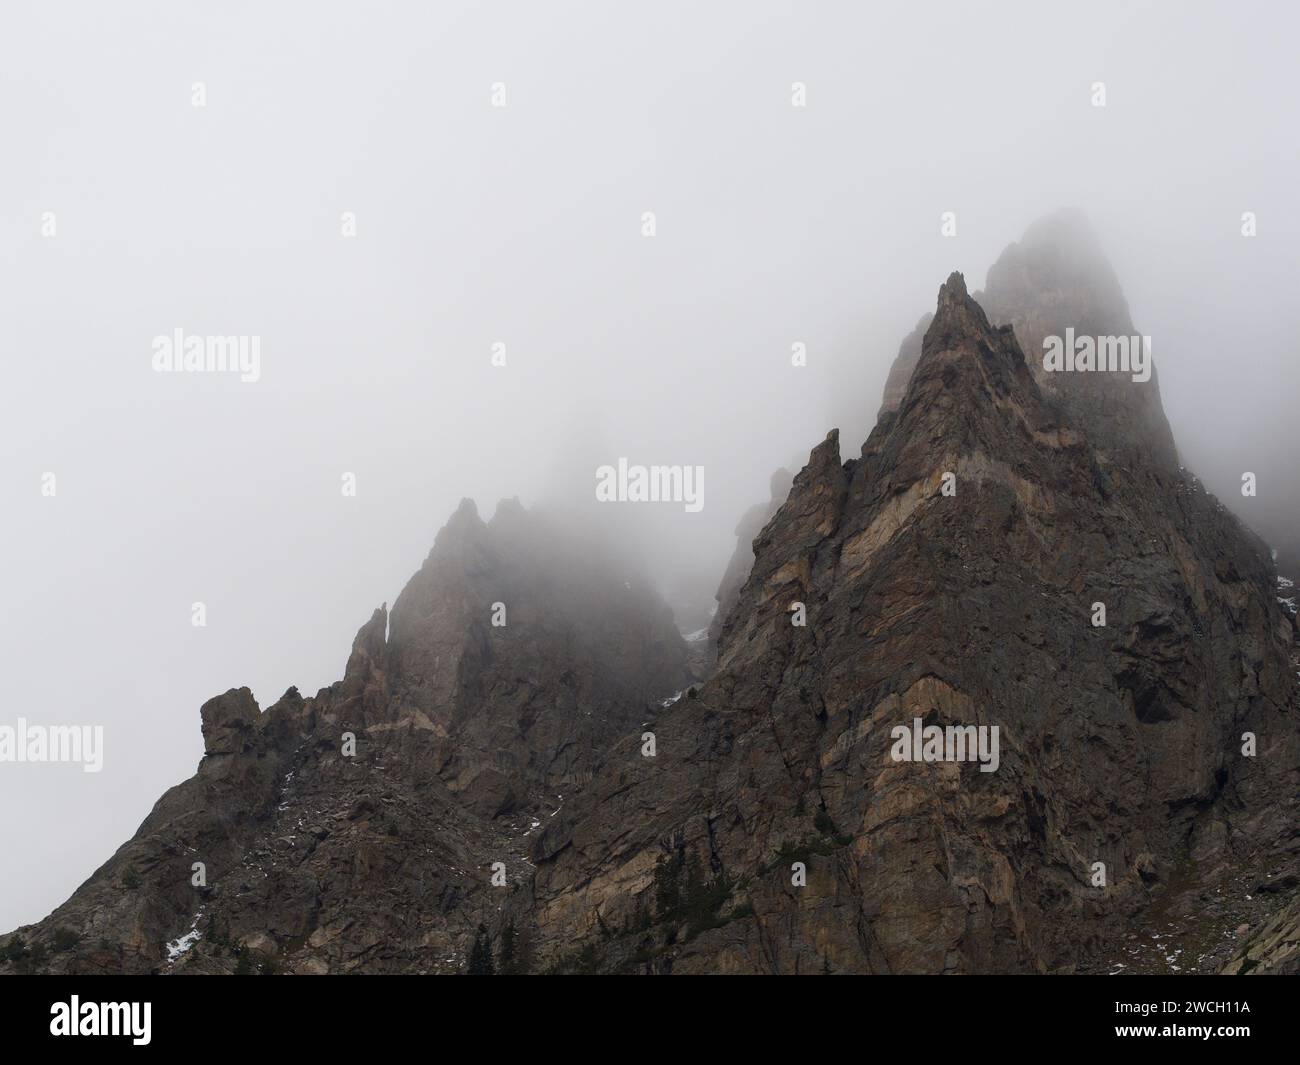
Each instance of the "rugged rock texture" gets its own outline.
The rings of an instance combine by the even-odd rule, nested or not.
[[[1300,894],[1295,893],[1296,883],[1291,883],[1292,893],[1289,904],[1250,938],[1223,971],[1229,975],[1300,975]]]
[[[465,500],[389,613],[381,606],[357,634],[343,680],[305,700],[293,689],[263,713],[246,687],[212,699],[200,710],[206,752],[195,776],[164,795],[134,837],[46,920],[3,940],[9,969],[76,972],[223,971],[462,971],[479,923],[497,925],[528,893],[527,836],[594,772],[611,740],[636,731],[658,703],[687,683],[684,645],[658,595],[557,517],[526,512],[515,502],[504,502],[486,525]],[[494,862],[505,865],[504,888],[490,885]],[[505,605],[505,626],[492,625],[495,603]],[[195,884],[194,862],[205,864],[206,886]]]
[[[956,273],[942,287],[913,364],[909,337],[876,430],[847,462],[832,431],[798,474],[721,587],[716,671],[686,693],[685,649],[661,600],[571,526],[506,503],[489,524],[463,504],[389,614],[381,607],[358,634],[342,681],[306,700],[293,689],[263,714],[243,688],[202,707],[206,754],[195,777],[165,794],[135,837],[43,923],[0,940],[0,970],[79,971],[463,972],[477,935],[527,971],[826,973],[1293,971],[1300,862],[1296,628],[1265,547],[1176,464],[1154,382],[1044,380],[1034,338],[1065,325],[1117,333],[1128,323],[1119,288],[1068,217],[1035,229],[989,275],[995,325]],[[969,761],[895,761],[892,729],[913,723],[999,729],[997,770]],[[206,863],[207,886],[192,884],[196,861]],[[506,605],[507,626],[491,625],[496,602]]]
[[[882,420],[855,460],[841,464],[836,433],[819,446],[755,546],[756,562],[722,633],[717,675],[657,723],[658,756],[644,759],[632,741],[616,747],[603,774],[547,828],[536,848],[538,921],[555,940],[585,944],[589,965],[610,970],[777,972],[1075,971],[1118,950],[1124,933],[1166,883],[1289,845],[1299,762],[1289,624],[1278,605],[1264,548],[1195,483],[1158,463],[1117,466],[1031,374],[1010,327],[994,328],[955,274],[944,287],[900,409]],[[912,722],[1000,726],[1001,766],[989,774],[970,764],[893,762],[890,728]],[[716,885],[685,909],[655,902],[672,876]],[[792,886],[792,862],[807,864],[807,886]],[[1106,626],[1091,625],[1093,602],[1107,604]],[[1241,755],[1244,732],[1257,736],[1257,756]],[[956,495],[942,495],[943,473],[956,473]],[[806,628],[791,624],[795,603],[807,608]],[[1106,887],[1095,886],[1095,862],[1105,863]]]

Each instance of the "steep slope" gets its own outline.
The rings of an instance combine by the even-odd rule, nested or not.
[[[1226,975],[1300,975],[1300,894],[1293,891],[1298,886],[1294,882],[1290,885],[1293,892],[1286,906],[1246,941],[1224,969]]]
[[[363,971],[461,972],[478,924],[496,925],[525,900],[532,870],[525,859],[526,837],[594,772],[611,740],[635,730],[657,704],[686,683],[685,648],[659,596],[558,516],[526,511],[515,502],[502,503],[490,524],[465,500],[389,613],[381,607],[357,634],[343,680],[305,700],[293,689],[263,713],[246,687],[212,699],[201,708],[205,754],[195,776],[164,794],[134,837],[47,919],[3,940],[8,969],[75,972],[232,971],[252,965],[304,973]],[[495,862],[504,865],[504,888],[490,883]]]
[[[1074,971],[1109,948],[1162,882],[1284,842],[1295,820],[1297,740],[1289,622],[1280,611],[1263,547],[1194,482],[1159,462],[1111,464],[1113,438],[1098,447],[1061,397],[1039,387],[1009,326],[995,329],[956,274],[944,286],[899,411],[883,418],[856,459],[842,464],[835,432],[818,448],[755,545],[755,565],[723,630],[717,675],[657,723],[655,758],[625,740],[592,786],[548,826],[535,848],[539,929],[550,945],[585,943],[587,964],[614,970],[790,972]],[[1001,750],[994,773],[967,762],[895,762],[891,729],[919,719],[928,724],[999,726]],[[1255,757],[1242,756],[1243,732],[1258,738]],[[793,863],[807,865],[807,886],[792,884]],[[1107,605],[1106,625],[1092,625],[1095,602]],[[944,473],[955,474],[955,495],[944,495]],[[802,602],[807,626],[791,623]]]
[[[1178,466],[1154,379],[1043,372],[1041,338],[1062,331],[1116,334],[1132,328],[1118,282],[1075,215],[1038,225],[989,272],[989,316],[955,273],[898,355],[878,423],[855,459],[843,460],[837,431],[816,447],[802,470],[741,522],[739,550],[720,587],[715,673],[688,692],[687,651],[661,598],[579,522],[506,502],[486,524],[466,500],[389,612],[381,607],[357,633],[343,679],[306,700],[293,688],[263,713],[247,689],[232,689],[201,708],[205,754],[195,776],[163,795],[136,835],[45,921],[0,939],[0,972],[462,972],[476,935],[503,945],[511,928],[524,969],[568,972],[1056,972],[1182,969],[1283,972],[1294,969],[1300,778],[1296,628],[1264,546]],[[904,760],[894,731],[914,724],[969,729],[969,757]]]

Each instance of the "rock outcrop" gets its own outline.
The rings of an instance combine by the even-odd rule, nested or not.
[[[666,697],[686,686],[686,650],[668,609],[646,581],[619,566],[560,516],[529,512],[507,500],[485,524],[467,499],[440,533],[429,556],[389,612],[382,606],[358,632],[341,681],[305,700],[294,688],[262,713],[246,687],[205,702],[200,714],[206,751],[195,776],[164,794],[135,836],[47,919],[6,938],[0,968],[57,972],[462,971],[479,923],[493,923],[528,894],[527,837],[594,773],[612,740],[636,731]]]
[[[1226,975],[1300,975],[1300,892],[1296,892],[1297,884],[1291,884],[1292,892],[1289,903],[1250,937],[1223,970]]]
[[[836,433],[814,450],[785,503],[755,542],[755,564],[723,631],[716,676],[657,722],[658,756],[646,760],[629,741],[613,749],[604,772],[548,827],[535,848],[538,922],[556,942],[583,943],[595,968],[690,972],[1076,972],[1112,955],[1163,886],[1285,846],[1294,822],[1298,756],[1290,630],[1273,595],[1273,577],[1264,547],[1193,480],[1157,461],[1117,465],[1072,417],[1070,404],[1039,386],[1010,326],[993,327],[956,274],[945,284],[905,395],[852,461],[841,462]],[[969,761],[895,761],[894,728],[922,724],[1000,729],[1000,764],[990,773]]]
[[[138,833],[46,920],[0,942],[0,970],[76,972],[459,972],[484,938],[512,971],[690,973],[1053,973],[1143,970],[1294,972],[1300,766],[1296,631],[1266,547],[1178,465],[1153,379],[1044,374],[1037,344],[1054,330],[1131,329],[1119,285],[1072,215],[1035,228],[991,270],[986,310],[953,273],[919,336],[904,341],[878,423],[856,457],[844,459],[836,430],[815,447],[802,470],[740,524],[741,548],[720,588],[715,672],[687,690],[686,652],[666,607],[646,584],[571,524],[506,503],[487,524],[463,503],[391,610],[380,608],[357,634],[342,681],[305,700],[293,689],[262,713],[246,688],[229,691],[201,708],[205,755],[195,776],[163,796]]]

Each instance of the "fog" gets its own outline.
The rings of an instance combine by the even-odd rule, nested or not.
[[[161,792],[191,774],[202,753],[198,706],[212,695],[247,684],[264,708],[293,684],[309,695],[340,677],[355,630],[402,589],[462,496],[488,517],[500,498],[592,497],[597,466],[618,461],[705,467],[704,507],[640,506],[627,534],[690,628],[714,595],[743,510],[766,499],[769,475],[839,426],[847,458],[871,429],[892,356],[954,268],[977,290],[997,255],[1038,216],[1068,204],[1086,211],[1120,278],[1139,331],[1151,335],[1166,409],[1186,465],[1275,544],[1296,548],[1297,277],[1300,100],[1292,67],[1300,15],[1279,5],[1029,4],[643,3],[335,4],[7,4],[0,25],[0,125],[7,141],[0,189],[4,578],[2,723],[103,724],[105,767],[0,764],[0,930],[42,918],[133,833]],[[153,341],[174,331],[260,337],[260,376],[153,372]],[[1241,472],[1257,473],[1259,496],[1241,498]],[[1258,236],[1240,235],[1245,211],[1257,215]],[[945,211],[956,212],[957,236],[940,235]],[[793,82],[806,84],[806,107],[791,106]],[[1105,82],[1106,107],[1092,106],[1093,82]],[[806,345],[807,366],[791,366],[793,344]],[[193,603],[206,605],[206,627],[191,625]]]

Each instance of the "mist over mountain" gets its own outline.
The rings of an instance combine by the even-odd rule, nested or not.
[[[3,478],[7,494],[0,819],[0,972],[539,973],[1293,973],[1299,939],[1295,618],[1300,567],[1296,265],[1294,11],[1274,5],[1044,5],[658,4],[306,4],[269,9],[27,4],[4,13],[0,104],[13,160],[0,187]]]
[[[196,776],[166,793],[134,837],[44,921],[8,936],[3,965],[60,972],[477,972],[494,963],[511,972],[919,973],[1164,971],[1294,971],[1300,783],[1300,631],[1269,549],[1179,464],[1155,374],[1057,373],[1027,354],[1068,328],[1100,338],[1134,332],[1122,291],[1084,218],[1073,210],[1044,218],[1000,256],[979,299],[954,272],[890,369],[878,423],[855,458],[844,460],[833,429],[792,480],[785,469],[741,520],[712,625],[683,642],[668,605],[594,507],[499,505],[488,523],[463,499],[403,592],[359,629],[342,680],[306,699],[294,688],[263,712],[246,686],[209,699],[200,710],[205,754]],[[1195,926],[1166,922],[1194,910]]]

